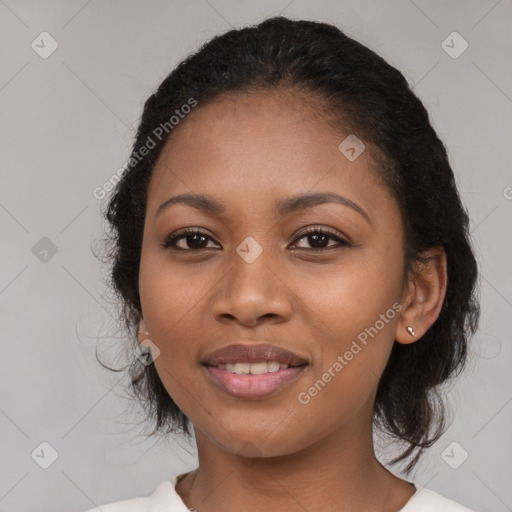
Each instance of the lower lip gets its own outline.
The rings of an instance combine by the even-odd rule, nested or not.
[[[295,380],[305,368],[305,366],[295,367],[291,367],[273,372],[258,375],[246,374],[235,374],[219,368],[210,366],[203,366],[206,370],[212,382],[225,392],[234,397],[244,399],[258,399],[267,397],[276,393],[281,390]]]

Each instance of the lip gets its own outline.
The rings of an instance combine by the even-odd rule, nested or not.
[[[260,343],[246,344],[241,343],[225,346],[206,355],[201,364],[211,382],[227,394],[238,399],[255,400],[266,398],[277,393],[297,379],[309,364],[306,359],[288,350],[278,346],[266,343]],[[256,363],[266,361],[273,361],[290,366],[276,371],[257,375],[249,374],[236,374],[218,367],[218,365],[241,363]]]
[[[238,399],[255,400],[266,398],[277,393],[297,379],[307,366],[292,367],[281,369],[275,372],[257,375],[247,374],[235,374],[213,366],[203,366],[212,383],[229,395]]]
[[[220,364],[249,363],[254,363],[268,361],[274,361],[291,366],[301,366],[308,363],[307,360],[292,352],[281,347],[267,343],[257,343],[249,344],[239,343],[225,346],[207,354],[201,362],[203,365],[212,366],[217,366]]]

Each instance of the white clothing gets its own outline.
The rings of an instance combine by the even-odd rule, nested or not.
[[[149,497],[138,497],[106,504],[87,511],[85,512],[189,512],[190,509],[186,506],[178,494],[175,489],[178,479],[183,475],[179,475],[174,478],[173,482],[169,481],[163,481]],[[401,510],[396,512],[474,512],[469,509],[446,498],[431,490],[413,484],[417,489],[415,493]]]

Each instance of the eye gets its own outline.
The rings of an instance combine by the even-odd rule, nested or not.
[[[337,233],[325,228],[313,227],[315,228],[307,228],[295,242],[305,239],[312,247],[309,249],[305,247],[298,247],[298,249],[304,249],[315,252],[321,252],[343,247],[348,247],[352,245],[346,240],[340,237]],[[171,247],[177,250],[188,251],[212,249],[212,245],[208,247],[208,243],[213,241],[209,235],[202,231],[192,228],[186,228],[169,236],[161,245],[165,248]],[[334,245],[328,245],[330,240],[336,242]],[[181,246],[177,243],[184,242]]]
[[[191,228],[186,228],[175,233],[168,237],[161,245],[165,248],[173,247],[178,250],[188,251],[210,249],[213,247],[207,247],[208,241],[213,241],[207,234],[199,230]],[[184,245],[188,245],[188,247],[178,246],[177,242],[184,241]]]
[[[300,249],[306,249],[315,252],[320,252],[327,251],[341,247],[349,247],[352,245],[348,241],[340,237],[337,233],[325,228],[314,227],[312,228],[307,228],[297,240],[299,241],[304,239],[312,246],[311,250],[306,247],[297,247]],[[330,240],[337,242],[333,245],[327,245]]]

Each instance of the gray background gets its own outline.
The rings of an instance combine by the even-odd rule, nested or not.
[[[1,231],[0,304],[3,356],[0,360],[0,511],[83,511],[98,504],[151,493],[160,482],[195,466],[194,446],[180,440],[157,444],[140,436],[142,415],[124,397],[125,377],[104,370],[94,358],[96,344],[106,362],[122,354],[116,329],[114,304],[108,298],[103,268],[90,249],[102,234],[101,203],[92,194],[126,162],[144,100],[180,60],[212,35],[277,14],[334,23],[382,55],[403,72],[427,106],[437,130],[447,144],[463,198],[469,209],[481,273],[483,316],[480,332],[474,340],[470,365],[449,393],[455,418],[445,435],[428,453],[414,480],[479,511],[512,511],[511,462],[512,405],[510,323],[512,300],[510,264],[510,232],[512,201],[511,148],[512,74],[510,70],[512,1],[323,1],[279,0],[254,2],[221,0],[153,1],[28,1],[0,0]],[[455,30],[470,44],[467,50],[455,59],[440,44]],[[51,44],[37,36],[47,30],[60,46],[45,60],[30,47],[33,40],[47,51]],[[52,448],[59,456],[46,470],[39,466],[50,461]],[[49,238],[58,251],[43,253],[49,246]],[[448,44],[460,50],[460,39]]]

